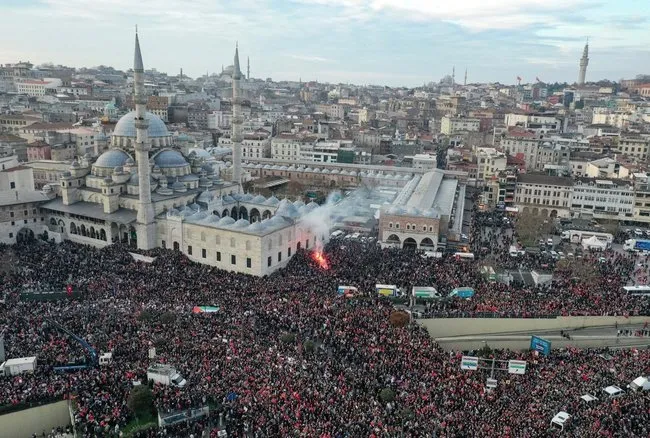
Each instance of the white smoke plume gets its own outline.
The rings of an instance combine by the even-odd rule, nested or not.
[[[369,192],[365,189],[358,189],[343,197],[339,191],[331,192],[328,196],[325,203],[316,208],[304,216],[300,219],[302,227],[308,229],[312,233],[322,238],[325,244],[329,239],[331,230],[337,219],[342,217],[355,215],[355,211],[369,203],[368,198]]]

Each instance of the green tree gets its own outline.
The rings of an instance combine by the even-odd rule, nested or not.
[[[392,389],[388,388],[385,388],[380,391],[379,398],[385,403],[389,403],[395,400],[395,393]]]
[[[164,325],[171,324],[176,321],[176,314],[172,312],[166,312],[161,315],[160,319],[161,323],[166,324]]]
[[[285,333],[281,335],[280,340],[284,343],[289,344],[295,342],[296,336],[295,338],[295,334],[291,333]]]
[[[306,340],[303,344],[304,351],[310,354],[314,352],[315,348],[315,343],[311,340]]]
[[[148,416],[152,410],[153,404],[153,396],[150,388],[146,385],[138,385],[133,388],[130,393],[127,402],[128,408],[132,411],[136,418]]]

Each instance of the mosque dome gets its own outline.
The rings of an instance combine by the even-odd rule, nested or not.
[[[258,221],[248,226],[247,231],[254,232],[260,232],[264,230],[266,228],[265,225]]]
[[[124,166],[128,160],[132,159],[127,153],[119,149],[110,149],[100,155],[93,165],[94,167],[109,168],[114,168],[120,166]]]
[[[300,216],[298,209],[291,202],[287,200],[281,201],[275,214],[281,216],[293,218]]]
[[[136,111],[131,111],[120,118],[115,127],[112,136],[135,138],[136,134],[135,119],[136,115]],[[150,138],[168,137],[170,135],[164,122],[160,117],[150,112],[145,112],[145,120],[149,122],[147,131],[149,139]]]
[[[184,167],[188,165],[187,161],[185,159],[180,152],[173,150],[166,149],[160,152],[153,157],[154,162],[158,167],[163,168],[171,168]]]
[[[251,203],[262,204],[266,201],[266,199],[265,197],[261,195],[257,195],[250,201]]]
[[[238,228],[244,228],[249,226],[250,224],[250,222],[248,220],[244,219],[239,219],[234,223],[233,227]]]
[[[139,185],[139,177],[137,173],[133,173],[128,181],[128,185],[132,185],[136,186]]]
[[[272,206],[276,206],[281,202],[274,196],[269,197],[264,203],[265,205]]]
[[[218,225],[223,226],[229,226],[235,223],[235,221],[232,217],[228,216],[226,216],[219,220]]]

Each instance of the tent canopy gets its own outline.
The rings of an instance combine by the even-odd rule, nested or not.
[[[607,245],[607,242],[599,239],[595,236],[591,236],[591,237],[582,241],[582,245],[584,249],[606,249]]]

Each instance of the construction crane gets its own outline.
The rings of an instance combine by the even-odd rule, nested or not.
[[[73,333],[62,325],[47,317],[43,319],[57,330],[67,335],[81,345],[88,353],[90,357],[90,361],[85,364],[79,365],[70,365],[54,366],[54,372],[62,372],[73,371],[96,367],[99,363],[99,358],[95,349],[83,339]]]

